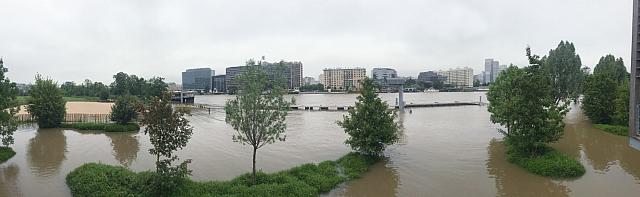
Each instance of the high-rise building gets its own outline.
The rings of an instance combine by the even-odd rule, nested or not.
[[[212,92],[214,92],[221,93],[226,92],[226,79],[225,75],[215,75],[217,76],[212,76],[212,80],[213,84],[212,87]]]
[[[207,92],[211,91],[212,77],[216,72],[210,68],[197,68],[195,69],[188,69],[184,72],[182,72],[182,86],[183,90],[192,91],[198,91]]]
[[[395,69],[387,68],[373,68],[372,71],[372,79],[377,80],[385,79],[390,78],[397,78],[397,73]]]
[[[494,60],[495,59],[485,59],[485,67],[484,83],[493,83],[497,77],[497,76],[499,72],[499,62]]]
[[[362,68],[345,69],[339,68],[332,68],[330,69],[324,69],[323,72],[324,76],[323,77],[324,85],[325,89],[330,90],[328,89],[334,90],[341,91],[356,90],[360,90],[361,86],[360,82],[365,79],[366,75],[366,69]]]
[[[302,83],[303,66],[301,62],[290,62],[282,61],[276,63],[260,62],[260,66],[266,73],[270,78],[280,75],[286,77],[287,85],[289,90],[297,90],[301,87]],[[237,76],[243,73],[247,66],[237,66],[235,67],[228,67],[226,70],[226,77],[225,81],[226,85],[226,90],[231,93],[236,91],[238,89],[238,85],[235,80]],[[279,65],[283,65],[283,69],[280,69]]]
[[[437,74],[446,77],[444,84],[453,86],[454,87],[458,88],[473,87],[473,69],[466,67],[464,68],[460,68],[452,69],[444,71],[438,71]]]
[[[640,79],[640,40],[638,39],[640,36],[639,28],[640,24],[640,4],[639,0],[634,0],[633,3],[632,43],[631,66],[631,80],[630,97],[629,134],[632,138],[632,145],[640,150],[640,85],[637,80]]]

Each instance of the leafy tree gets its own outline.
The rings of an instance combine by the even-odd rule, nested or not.
[[[63,98],[63,94],[60,88],[58,88],[57,83],[50,79],[43,79],[40,75],[36,75],[35,84],[29,91],[30,96],[29,101],[28,111],[37,121],[40,128],[52,128],[59,127],[64,119],[66,111],[65,105],[66,103]]]
[[[568,104],[573,100],[577,100],[580,94],[580,84],[583,79],[582,65],[580,57],[576,53],[574,44],[567,41],[561,41],[556,49],[550,50],[549,55],[541,58],[537,55],[532,54],[530,48],[527,46],[527,55],[530,65],[538,65],[542,67],[550,81],[553,92],[554,102],[564,111],[568,110]]]
[[[344,128],[349,137],[345,143],[350,145],[352,149],[364,154],[378,156],[384,151],[386,147],[397,142],[399,138],[398,125],[394,120],[396,116],[395,112],[389,109],[388,103],[382,101],[375,92],[375,87],[372,79],[366,78],[362,83],[362,89],[361,93],[357,98],[358,101],[355,103],[355,107],[348,110],[349,115],[343,117],[343,121],[338,121],[338,125]]]
[[[114,80],[114,81],[111,85],[112,91],[114,95],[122,95],[129,94],[129,84],[128,86],[129,80],[128,81],[129,76],[126,73],[122,72],[120,72],[113,76]]]
[[[134,97],[127,95],[118,98],[115,103],[112,107],[111,110],[111,120],[116,122],[120,124],[130,123],[132,119],[136,118],[137,114],[135,106],[136,101]]]
[[[629,123],[629,100],[630,98],[629,83],[628,81],[624,81],[617,86],[616,92],[616,96],[614,102],[613,100],[614,106],[613,123],[619,125],[628,125]]]
[[[153,77],[146,82],[144,86],[144,91],[143,96],[146,97],[151,97],[156,96],[158,97],[165,93],[168,89],[168,85],[164,82],[164,78],[158,77]]]
[[[481,84],[480,80],[475,79],[473,82],[473,87],[477,87],[481,86]]]
[[[594,74],[607,74],[615,80],[615,81],[620,82],[624,81],[629,79],[629,74],[627,71],[623,61],[622,58],[617,58],[616,60],[615,56],[609,54],[605,56],[600,59],[598,64],[595,66],[594,70]]]
[[[588,77],[585,84],[584,97],[582,101],[582,106],[584,110],[586,115],[590,118],[592,122],[600,124],[606,124],[611,122],[614,109],[614,101],[616,94],[616,89],[617,85],[614,79],[613,79],[606,74],[595,74]]]
[[[11,82],[4,74],[9,70],[4,67],[2,59],[0,59],[0,139],[3,146],[8,146],[14,143],[13,135],[17,128],[17,123],[14,116],[18,111],[19,108],[16,107],[17,103],[18,88],[17,88],[15,83]]]
[[[274,76],[271,81],[263,70],[253,60],[249,60],[245,72],[236,78],[238,84],[240,89],[237,93],[235,98],[227,101],[225,107],[226,116],[225,121],[233,127],[237,132],[233,137],[233,142],[238,142],[244,145],[249,145],[253,147],[252,178],[253,185],[256,183],[256,153],[259,148],[277,141],[284,141],[286,137],[284,133],[286,129],[285,119],[290,107],[291,102],[286,101],[283,96],[286,92],[286,85],[284,82],[285,76]],[[281,65],[280,69],[284,69]]]
[[[171,97],[168,93],[160,97],[153,97],[141,111],[143,119],[139,122],[145,127],[145,134],[148,134],[153,148],[149,149],[149,153],[156,156],[156,171],[161,177],[153,183],[157,188],[156,192],[160,195],[166,195],[175,189],[187,175],[188,176],[191,172],[186,165],[192,161],[188,159],[175,167],[170,164],[179,158],[172,153],[186,146],[192,134],[193,128],[189,125],[189,121],[185,117],[186,113],[182,111],[174,110],[171,104]]]
[[[505,126],[507,130],[499,130],[505,137],[506,142],[518,151],[534,156],[541,154],[547,143],[555,142],[560,139],[563,134],[562,110],[556,105],[553,88],[546,74],[539,66],[535,65],[522,69],[520,69],[512,65],[506,70],[501,73],[496,80],[490,87],[487,95],[489,102],[488,111],[491,112],[491,121]]]

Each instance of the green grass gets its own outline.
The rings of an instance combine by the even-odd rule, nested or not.
[[[138,124],[134,123],[121,124],[113,123],[62,123],[61,128],[65,128],[81,130],[94,130],[110,132],[123,132],[138,131],[140,128]]]
[[[542,176],[556,178],[574,178],[582,176],[585,172],[585,168],[579,161],[572,157],[565,155],[550,147],[546,147],[546,149],[542,155],[535,157],[530,157],[530,156],[508,148],[507,155],[507,159],[511,162],[535,174]]]
[[[96,102],[101,101],[99,97],[63,97],[64,100],[68,102]],[[19,105],[26,105],[28,104],[28,100],[30,96],[18,96],[17,99]]]
[[[362,155],[355,153],[350,153],[336,161],[325,161],[318,164],[306,164],[282,171],[270,174],[258,172],[256,178],[258,184],[250,186],[251,174],[245,174],[228,181],[208,181],[202,182],[185,179],[181,185],[170,196],[317,196],[321,193],[327,192],[343,182],[359,177],[367,171],[369,166],[377,162],[377,158]],[[88,163],[77,168],[67,175],[66,182],[74,196],[152,196],[150,183],[157,174],[148,171],[137,173],[131,171],[123,167],[92,163]]]
[[[13,149],[9,147],[0,147],[0,163],[2,163],[8,160],[14,156],[16,154],[15,151],[11,150]]]
[[[595,124],[594,127],[596,127],[596,128],[604,131],[610,133],[617,135],[624,136],[628,136],[629,134],[628,126],[613,125],[603,124]]]

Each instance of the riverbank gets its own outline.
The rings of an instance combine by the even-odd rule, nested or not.
[[[508,161],[521,167],[528,171],[541,176],[564,179],[569,178],[576,178],[584,175],[586,171],[584,166],[575,158],[565,155],[558,151],[550,147],[545,147],[541,155],[535,157],[531,157],[528,155],[515,150],[507,145],[507,159]]]
[[[0,163],[2,163],[12,158],[16,153],[12,148],[8,147],[0,147]]]
[[[603,131],[617,135],[622,136],[627,136],[629,135],[629,131],[627,126],[614,125],[602,124],[594,124],[594,127]]]
[[[322,193],[326,193],[341,183],[360,177],[368,170],[370,166],[380,159],[355,153],[350,153],[335,161],[325,161],[318,164],[306,164],[282,171],[270,174],[262,173],[257,173],[257,185],[250,186],[251,174],[245,174],[228,181],[208,181],[202,182],[185,179],[171,196],[301,196],[317,196]],[[123,167],[92,163],[88,163],[77,168],[67,175],[66,180],[73,196],[106,196],[110,195],[127,196],[153,196],[152,190],[148,184],[156,176],[154,172],[133,172]]]
[[[79,123],[64,123],[59,127],[61,128],[81,130],[106,131],[104,132],[126,132],[139,131],[140,127],[137,123],[117,124],[119,123],[95,123],[85,122],[81,122]]]

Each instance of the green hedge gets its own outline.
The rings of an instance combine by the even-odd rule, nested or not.
[[[595,127],[606,132],[622,136],[628,136],[629,134],[628,126],[613,125],[603,124],[595,124],[594,127]]]
[[[110,132],[123,132],[138,131],[140,128],[138,124],[136,123],[119,124],[115,123],[64,123],[60,126],[63,128],[67,128],[81,130],[96,130]]]
[[[572,157],[563,154],[547,146],[546,149],[542,155],[535,157],[531,157],[528,155],[515,151],[511,148],[508,148],[507,155],[507,159],[511,162],[535,174],[548,177],[557,178],[573,178],[582,176],[585,172],[585,168],[579,161]]]
[[[13,157],[16,153],[12,148],[8,147],[0,147],[0,163],[2,163],[8,160]]]
[[[337,161],[325,161],[318,164],[306,164],[272,174],[268,174],[261,172],[257,172],[257,185],[251,186],[251,175],[247,173],[229,181],[214,181],[200,182],[187,179],[169,196],[317,196],[321,193],[327,192],[334,188],[341,183],[360,176],[368,170],[369,166],[378,161],[378,159],[354,153],[350,153]],[[74,196],[154,196],[149,184],[157,174],[149,171],[137,173],[130,171],[123,167],[105,165],[105,164],[88,163],[77,168],[67,175],[66,182]]]

